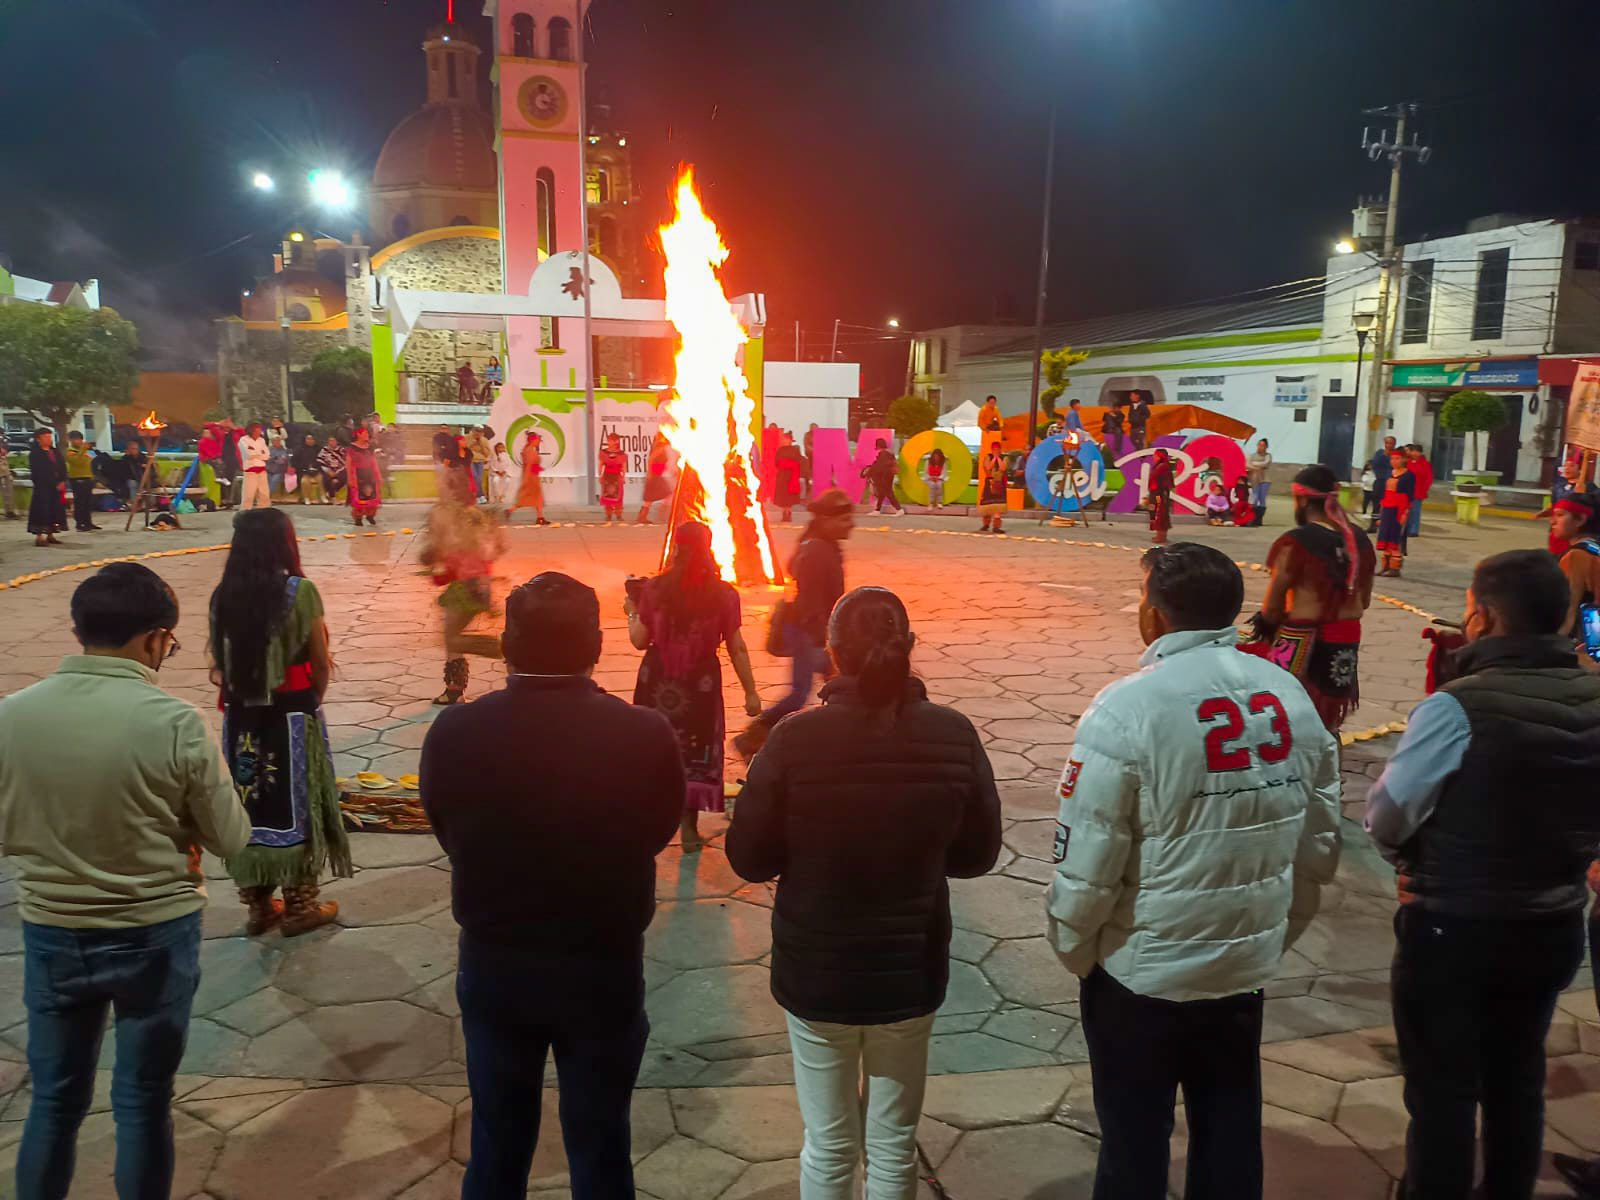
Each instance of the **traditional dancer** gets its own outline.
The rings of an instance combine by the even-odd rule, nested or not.
[[[1003,520],[1006,510],[1006,469],[1000,441],[992,442],[980,465],[979,505],[978,509],[981,520],[980,532],[1003,532]]]
[[[244,511],[235,521],[231,548],[210,607],[210,647],[224,712],[223,748],[254,829],[247,847],[225,863],[248,911],[246,933],[255,937],[280,924],[285,937],[297,935],[333,921],[339,905],[319,900],[319,878],[326,867],[337,877],[352,876],[349,845],[340,810],[338,786],[321,705],[333,668],[322,600],[316,586],[303,575],[294,525],[282,510],[263,508]],[[272,895],[280,887],[284,896],[281,910]]]
[[[774,471],[773,502],[781,511],[783,524],[791,523],[793,508],[801,502],[804,461],[791,433],[785,432],[781,435],[781,443],[774,453]]]
[[[698,827],[699,812],[725,812],[724,775],[725,717],[719,647],[724,645],[743,690],[746,713],[758,718],[763,710],[741,628],[740,598],[736,590],[720,579],[711,546],[710,528],[698,522],[684,522],[676,530],[672,565],[624,599],[632,645],[647,652],[638,672],[634,704],[660,711],[674,728],[688,782],[681,831],[683,852],[697,851],[704,845]]]
[[[1384,485],[1378,529],[1377,550],[1383,554],[1384,566],[1378,575],[1394,578],[1400,577],[1407,550],[1407,525],[1410,507],[1415,501],[1415,477],[1411,474],[1406,457],[1402,452],[1396,451],[1390,455],[1391,472]]]
[[[495,634],[470,634],[465,631],[475,618],[492,610],[491,583],[495,561],[506,549],[501,520],[491,509],[477,506],[471,499],[462,501],[446,498],[434,505],[419,559],[430,572],[435,585],[443,589],[437,602],[444,611],[444,642],[446,654],[443,692],[432,702],[437,705],[454,705],[462,700],[471,675],[466,655],[473,654],[494,659],[500,658],[500,640]]]
[[[382,473],[376,450],[372,446],[370,430],[364,425],[355,429],[353,442],[345,451],[346,472],[348,483],[348,499],[355,525],[360,526],[364,518],[370,526],[376,526],[376,514],[382,504]]]
[[[1271,577],[1260,613],[1253,619],[1254,635],[1242,648],[1278,664],[1299,678],[1330,732],[1335,734],[1359,701],[1358,671],[1362,616],[1370,605],[1376,557],[1368,535],[1354,526],[1338,502],[1339,481],[1331,468],[1317,464],[1300,471],[1292,486],[1295,527],[1277,539],[1266,556]]]
[[[655,503],[671,499],[675,482],[669,474],[672,464],[672,450],[666,435],[658,429],[652,442],[650,450],[641,508],[638,519],[639,524],[651,525],[650,510]]]
[[[600,455],[600,496],[605,515],[605,524],[622,523],[623,496],[627,469],[627,455],[622,451],[618,434],[611,434],[606,439],[605,445]]]
[[[1157,448],[1147,476],[1146,495],[1149,514],[1149,527],[1152,531],[1154,544],[1166,544],[1172,523],[1172,494],[1177,478],[1167,449]]]
[[[521,454],[522,475],[517,493],[506,513],[505,519],[509,524],[511,516],[518,508],[532,507],[536,514],[536,523],[541,526],[550,525],[544,515],[544,498],[542,490],[542,442],[541,435],[535,430],[529,429],[526,434]]]
[[[32,489],[28,515],[28,531],[35,536],[35,546],[62,545],[55,534],[66,529],[66,512],[64,500],[66,473],[60,452],[54,448],[54,431],[40,428],[34,435],[34,444],[29,451],[30,480]]]

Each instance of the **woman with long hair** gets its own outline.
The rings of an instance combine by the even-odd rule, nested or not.
[[[210,605],[210,650],[224,714],[223,749],[253,826],[250,844],[226,864],[248,911],[247,934],[257,936],[280,924],[284,936],[295,936],[333,921],[339,905],[319,900],[319,878],[326,867],[340,878],[352,875],[348,838],[343,826],[331,749],[320,709],[333,670],[322,599],[315,585],[303,574],[293,522],[280,509],[250,509],[235,519],[232,546]],[[281,909],[273,898],[279,888],[284,896]]]
[[[1146,495],[1150,515],[1149,526],[1153,534],[1153,543],[1165,544],[1172,524],[1172,492],[1176,483],[1175,471],[1168,451],[1159,447],[1154,454],[1147,478]]]
[[[369,526],[376,526],[376,514],[382,504],[382,474],[376,451],[373,446],[370,429],[363,424],[354,431],[352,444],[345,451],[346,474],[348,482],[348,500],[354,524],[360,526],[364,518]]]
[[[1407,522],[1410,508],[1416,501],[1416,478],[1409,469],[1409,463],[1404,453],[1397,450],[1390,455],[1391,472],[1382,492],[1376,547],[1383,560],[1383,567],[1377,574],[1383,577],[1400,578],[1407,550]]]
[[[681,827],[683,851],[692,853],[704,844],[698,829],[699,812],[725,812],[724,772],[725,719],[719,647],[724,646],[744,692],[746,713],[753,718],[761,714],[761,703],[742,630],[738,591],[721,580],[713,554],[709,527],[697,522],[684,522],[675,530],[673,560],[665,572],[631,590],[624,603],[632,645],[646,652],[637,677],[634,704],[659,710],[673,724],[688,780]]]
[[[863,1156],[870,1200],[914,1200],[918,1187],[916,1135],[924,1091],[930,1032],[948,985],[951,923],[947,877],[974,878],[992,869],[1001,846],[1000,804],[988,758],[971,722],[956,710],[933,704],[911,670],[912,635],[905,607],[892,592],[868,586],[846,594],[832,610],[827,640],[841,674],[823,689],[823,707],[795,714],[777,727],[753,762],[726,841],[733,869],[750,882],[778,878],[773,914],[772,993],[787,1015],[798,1101],[805,1128],[799,1175],[803,1200],[848,1200]]]
[[[28,531],[35,536],[36,547],[63,545],[54,534],[66,530],[66,511],[64,499],[67,478],[62,454],[54,446],[54,431],[40,428],[34,435],[29,454],[30,480],[32,489],[28,517]]]
[[[944,507],[945,478],[947,467],[947,457],[942,449],[935,447],[930,453],[926,461],[925,473],[930,506],[937,511]]]
[[[981,460],[979,468],[979,496],[978,511],[981,518],[980,532],[1003,533],[1003,522],[1007,509],[1006,480],[1006,465],[1000,442],[994,441]]]

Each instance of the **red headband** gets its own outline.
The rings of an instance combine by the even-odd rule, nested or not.
[[[1551,511],[1566,511],[1587,518],[1593,518],[1595,514],[1593,509],[1583,503],[1568,498],[1564,498],[1551,505]]]

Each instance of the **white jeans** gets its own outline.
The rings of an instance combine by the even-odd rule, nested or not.
[[[800,1167],[801,1200],[853,1200],[856,1165],[866,1158],[866,1200],[914,1200],[917,1188],[916,1134],[925,1090],[928,1046],[934,1015],[883,1025],[849,1025],[806,1021],[787,1013],[798,1101],[805,1128]]]
[[[271,507],[270,486],[269,477],[266,472],[243,472],[243,492],[242,507],[247,510],[259,507],[264,508]]]

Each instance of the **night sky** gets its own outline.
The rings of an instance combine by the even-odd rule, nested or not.
[[[837,319],[872,328],[897,315],[907,327],[989,319],[999,305],[1031,318],[1046,121],[1052,96],[1061,104],[1050,313],[1056,319],[1190,300],[1317,274],[1358,193],[1382,191],[1387,173],[1359,152],[1363,107],[1416,98],[1433,162],[1408,176],[1401,234],[1444,233],[1481,213],[1600,214],[1600,90],[1581,83],[1582,57],[1600,41],[1600,5],[1591,0],[815,0],[594,0],[590,20],[591,83],[630,134],[646,210],[660,217],[676,163],[695,162],[709,207],[733,249],[727,290],[765,290],[772,322],[790,338],[797,318],[815,346]],[[445,0],[0,0],[0,249],[20,273],[47,278],[102,277],[106,302],[124,309],[166,357],[211,354],[203,317],[224,312],[298,213],[247,189],[247,169],[261,167],[290,182],[322,162],[365,176],[391,126],[422,102],[421,33],[442,15]],[[457,0],[462,18],[476,21],[482,0]]]

